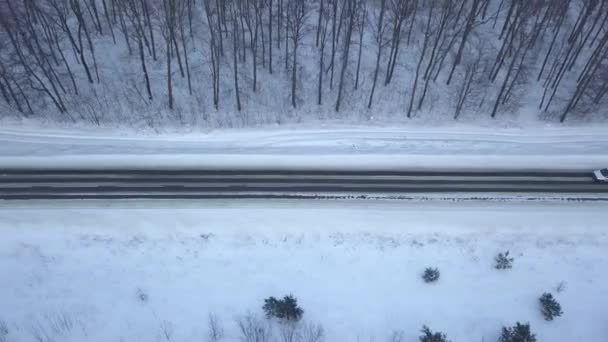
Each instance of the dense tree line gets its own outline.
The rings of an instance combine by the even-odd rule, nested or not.
[[[100,123],[102,119],[98,110],[83,110],[82,101],[91,102],[90,107],[103,106],[104,93],[136,90],[138,96],[126,100],[136,103],[139,111],[162,108],[181,120],[180,100],[191,97],[213,105],[210,109],[199,103],[201,116],[213,111],[219,116],[228,107],[244,113],[266,82],[280,83],[292,108],[330,105],[337,114],[344,110],[345,95],[363,100],[354,102],[369,114],[381,101],[377,94],[383,88],[402,94],[399,98],[402,117],[412,117],[441,97],[455,120],[465,111],[495,117],[502,112],[516,110],[527,92],[537,104],[538,112],[553,113],[559,120],[597,110],[607,103],[608,83],[608,0],[0,0],[0,112],[29,117],[60,115],[61,120]],[[115,64],[129,64],[136,76],[133,83],[113,84]],[[107,49],[127,56],[108,61]],[[187,95],[176,94],[176,86]]]

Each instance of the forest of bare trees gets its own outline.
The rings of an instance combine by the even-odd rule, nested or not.
[[[430,115],[446,120],[486,117],[495,119],[525,110],[544,120],[561,121],[592,115],[606,117],[608,85],[608,0],[0,0],[0,117],[29,118],[98,125],[111,123],[152,125],[162,122],[216,126],[237,126],[294,120],[354,118],[361,121],[374,117],[409,118]]]

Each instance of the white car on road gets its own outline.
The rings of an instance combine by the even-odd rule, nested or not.
[[[603,168],[605,169],[595,170],[594,173],[594,177],[596,181],[604,182],[608,182],[608,168]]]

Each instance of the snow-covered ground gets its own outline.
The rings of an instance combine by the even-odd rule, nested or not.
[[[481,129],[464,126],[439,129],[423,128],[341,127],[307,128],[300,127],[209,131],[205,133],[146,135],[130,132],[108,134],[104,131],[82,130],[77,133],[63,130],[12,128],[0,128],[0,166],[89,167],[212,167],[229,168],[242,166],[265,168],[271,167],[330,168],[360,167],[373,169],[404,168],[434,169],[441,168],[546,169],[550,168],[583,170],[608,166],[608,130],[602,127],[592,128]]]
[[[386,341],[393,330],[403,330],[405,342],[416,341],[423,323],[446,333],[453,342],[496,341],[501,327],[520,321],[530,323],[540,342],[603,341],[608,338],[608,291],[606,271],[608,260],[608,208],[602,204],[417,203],[407,202],[202,202],[181,203],[147,202],[71,202],[67,205],[3,203],[0,212],[0,304],[0,319],[7,323],[8,341],[89,341],[167,341],[165,332],[171,332],[170,341],[207,341],[207,316],[211,311],[219,316],[227,334],[224,341],[237,341],[240,336],[234,319],[249,312],[260,315],[264,297],[293,293],[305,311],[304,320],[321,323],[326,331],[326,341]],[[554,293],[565,314],[552,322],[543,321],[537,298],[545,291]],[[514,268],[503,272],[493,269],[493,257],[499,252],[509,250],[515,258]],[[419,277],[426,266],[437,266],[442,273],[438,283],[427,285]]]

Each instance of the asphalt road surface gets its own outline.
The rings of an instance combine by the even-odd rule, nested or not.
[[[216,170],[190,170],[176,171],[148,170],[0,170],[0,199],[9,200],[48,199],[146,199],[263,198],[307,198],[328,195],[340,196],[379,195],[396,196],[400,194],[427,193],[451,193],[540,194],[582,194],[603,196],[608,195],[608,183],[599,183],[594,181],[590,172],[466,172],[380,171],[376,172],[338,171]]]

